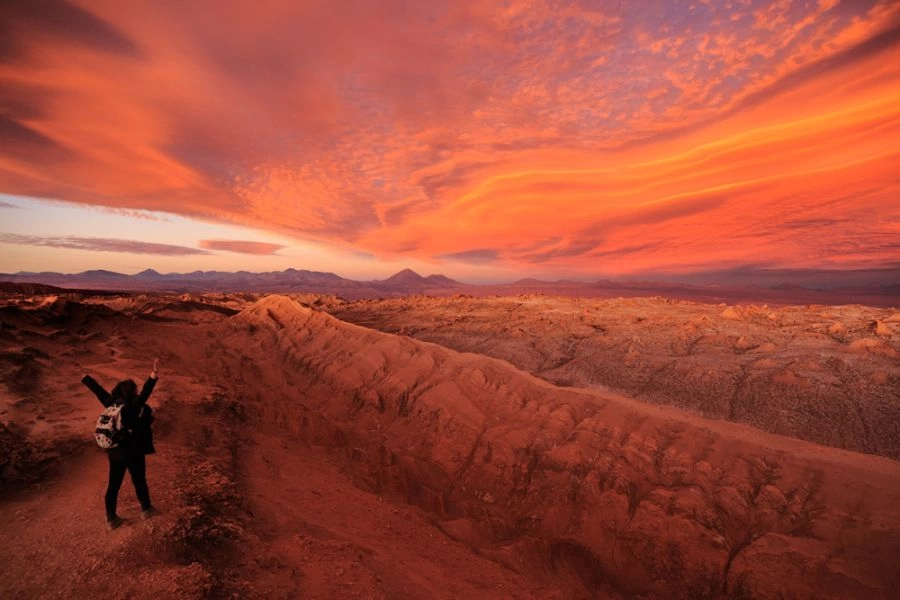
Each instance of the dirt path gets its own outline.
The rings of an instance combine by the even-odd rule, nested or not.
[[[195,411],[195,406],[173,402],[172,395],[173,389],[156,394],[152,401],[159,415],[158,454],[148,457],[148,480],[154,504],[162,510],[162,514],[146,522],[139,518],[140,510],[130,479],[126,476],[119,498],[119,513],[126,523],[112,533],[106,530],[103,503],[108,468],[105,454],[93,444],[89,424],[83,426],[85,440],[80,452],[64,455],[40,482],[4,492],[0,504],[0,598],[64,598],[97,595],[114,598],[199,597],[211,588],[209,574],[198,564],[178,557],[178,550],[185,540],[183,524],[188,505],[183,475],[190,466],[192,454],[181,432],[197,425],[197,418],[178,419]]]
[[[105,460],[99,453],[86,452],[68,461],[59,477],[10,495],[0,504],[3,526],[0,530],[0,596],[7,598],[26,598],[60,596],[78,580],[121,551],[134,527],[123,528],[122,534],[108,535],[103,527],[101,502],[104,490]],[[137,511],[128,510],[127,491],[123,496],[123,517]]]

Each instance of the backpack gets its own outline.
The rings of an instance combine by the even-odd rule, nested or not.
[[[118,447],[125,435],[125,430],[122,424],[122,420],[121,411],[124,405],[120,404],[112,404],[105,408],[103,412],[98,417],[95,430],[95,438],[97,443],[100,448],[108,449]]]

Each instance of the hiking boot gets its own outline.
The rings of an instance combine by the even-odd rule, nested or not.
[[[106,521],[107,528],[110,532],[122,525],[124,521],[119,517],[117,516],[112,519]]]
[[[159,511],[155,507],[151,507],[145,510],[142,510],[141,515],[142,520],[147,520],[154,516],[159,514]]]

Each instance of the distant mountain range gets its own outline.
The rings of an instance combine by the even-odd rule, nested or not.
[[[547,281],[530,278],[509,283],[480,285],[463,283],[438,274],[423,276],[410,269],[405,269],[384,280],[358,281],[344,278],[332,273],[289,268],[283,271],[261,272],[196,271],[189,273],[162,273],[149,269],[130,275],[104,270],[92,270],[74,274],[21,272],[13,274],[0,274],[0,292],[51,293],[54,285],[60,290],[94,290],[132,292],[146,291],[188,293],[215,292],[250,292],[271,293],[306,292],[338,295],[349,299],[420,294],[443,296],[457,294],[488,295],[543,294],[587,297],[658,296],[707,302],[763,302],[787,304],[866,304],[880,306],[900,306],[900,269],[883,270],[877,274],[887,283],[862,285],[852,271],[846,278],[848,286],[825,289],[813,287],[811,272],[803,271],[805,286],[783,282],[791,274],[781,270],[778,282],[771,280],[764,286],[743,283],[728,285],[677,283],[662,281],[609,281],[583,282],[567,280]],[[834,281],[834,273],[823,271],[820,280],[830,275]]]
[[[384,280],[358,281],[344,278],[329,272],[289,269],[283,271],[263,272],[248,272],[196,271],[188,273],[162,273],[149,269],[130,275],[104,270],[91,270],[75,274],[21,272],[13,274],[0,274],[0,282],[52,286],[65,289],[114,290],[121,291],[216,292],[311,292],[341,294],[356,296],[407,294],[469,287],[442,275],[422,276],[407,268]]]

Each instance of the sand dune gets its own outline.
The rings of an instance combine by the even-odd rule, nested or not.
[[[840,450],[644,402],[597,387],[561,387],[519,369],[507,361],[349,324],[288,296],[231,299],[233,314],[190,304],[166,313],[182,317],[159,319],[131,306],[124,312],[83,304],[4,313],[6,404],[0,413],[6,423],[23,422],[22,436],[42,440],[11,386],[30,384],[39,394],[71,388],[75,362],[83,358],[95,372],[114,377],[156,353],[175,370],[165,402],[171,413],[192,400],[180,397],[212,389],[225,400],[182,421],[162,422],[161,435],[175,450],[187,427],[203,423],[202,415],[238,414],[247,445],[235,447],[227,476],[235,481],[236,504],[282,519],[277,531],[306,531],[306,550],[262,524],[223,511],[209,515],[241,543],[231,546],[215,535],[210,543],[231,547],[231,589],[263,572],[247,553],[264,552],[273,563],[292,566],[262,577],[256,591],[306,590],[315,598],[341,590],[329,577],[350,582],[346,597],[631,597],[664,598],[890,597],[898,581],[894,561],[900,550],[900,463],[883,457]],[[325,512],[320,524],[332,533],[315,532],[295,509],[278,510],[305,494],[339,485],[312,467],[303,444],[325,449],[356,485],[398,507],[415,506],[415,531],[434,530],[442,540],[479,558],[466,562],[449,547],[410,568],[424,575],[417,578],[401,567],[340,553],[344,573],[325,575],[324,564],[308,549],[322,546],[329,535],[348,535],[347,526],[358,530],[353,546],[376,558],[388,550],[381,516],[349,524],[347,514]],[[808,390],[817,372],[806,353],[785,364],[783,345],[749,327],[735,335],[717,330],[712,316],[695,312],[688,320],[676,315],[666,332],[685,331],[685,342],[673,334],[670,345],[689,344],[708,364],[687,360],[701,382],[723,344],[755,366],[761,385]],[[547,310],[532,322],[501,322],[513,347],[541,335],[553,343],[561,318]],[[642,367],[649,339],[637,333],[614,344],[621,359]],[[585,337],[616,326],[589,312],[581,322]],[[15,371],[27,341],[36,375],[25,377]],[[194,531],[190,519],[162,521],[167,535]],[[457,307],[433,328],[471,319],[474,314]],[[769,311],[740,311],[736,322],[772,321]],[[641,300],[621,310],[620,321],[636,321],[630,311],[646,309]],[[265,474],[265,465],[319,481]],[[411,309],[406,327],[422,327],[422,315]],[[54,434],[58,440],[81,435],[78,426]],[[794,312],[775,312],[775,321],[788,324]],[[493,589],[473,587],[479,571]],[[363,496],[353,497],[367,511],[378,508]],[[891,382],[896,372],[879,361],[879,369]],[[514,581],[490,570],[505,565]],[[66,343],[102,334],[80,347]],[[388,569],[379,582],[370,568]],[[868,350],[846,356],[882,357]],[[410,529],[410,552],[420,543]],[[465,571],[451,580],[452,564]],[[318,302],[338,312],[341,303]],[[201,560],[201,575],[215,571]],[[61,424],[62,409],[50,417]],[[266,546],[264,534],[279,540]]]

